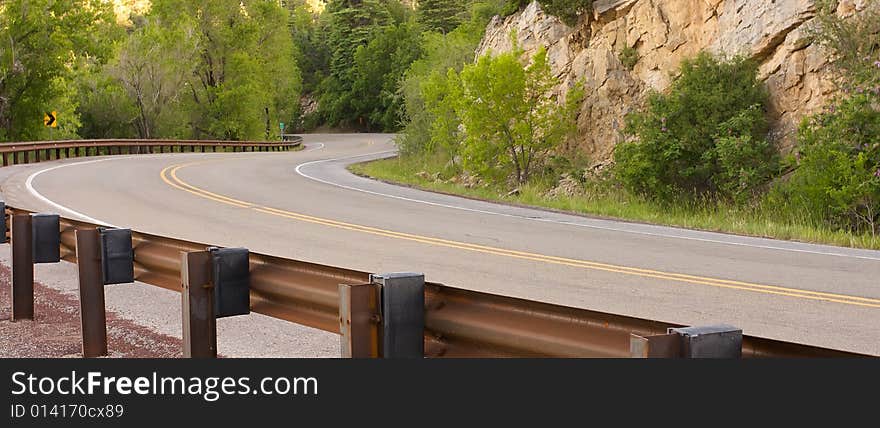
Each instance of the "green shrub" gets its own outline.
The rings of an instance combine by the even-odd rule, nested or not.
[[[628,70],[632,70],[636,64],[640,60],[637,50],[633,47],[626,47],[621,50],[618,57],[621,62]]]
[[[543,10],[550,14],[558,17],[569,26],[573,26],[577,23],[580,16],[591,11],[593,0],[539,0]]]
[[[630,114],[627,118],[626,132],[632,139],[617,146],[614,154],[616,176],[628,190],[656,199],[668,200],[678,196],[716,196],[727,199],[743,201],[770,178],[778,168],[778,157],[772,145],[764,141],[768,127],[764,109],[769,95],[757,78],[757,66],[751,62],[740,58],[727,61],[717,59],[704,52],[693,59],[683,61],[680,76],[672,84],[668,92],[650,94],[646,110]]]
[[[451,103],[464,131],[461,151],[465,169],[485,179],[498,182],[510,178],[517,186],[526,183],[534,171],[539,170],[550,153],[564,142],[575,129],[575,114],[583,97],[580,83],[569,91],[563,105],[547,95],[559,82],[551,72],[546,51],[542,47],[531,59],[531,64],[524,62],[522,50],[515,46],[512,51],[495,56],[484,55],[474,64],[465,66],[457,79],[453,71],[449,72],[450,93],[445,102]],[[450,123],[444,129],[458,128],[455,124]]]
[[[824,112],[805,121],[798,132],[800,164],[788,182],[781,185],[776,189],[778,195],[789,200],[795,199],[819,220],[836,227],[851,231],[876,233],[880,200],[880,144],[876,138],[880,133],[880,112],[877,107],[880,97],[874,93],[863,91],[832,105]]]
[[[880,30],[880,7],[875,0],[865,0],[863,7],[856,13],[845,17],[837,14],[839,0],[816,0],[817,16],[807,28],[807,33],[815,44],[819,45],[831,54],[826,56],[831,62],[838,85],[846,89],[854,90],[861,85],[872,87],[880,83],[880,74],[876,65],[878,45],[877,35]]]
[[[719,169],[715,180],[721,193],[728,196],[736,203],[743,204],[753,199],[762,190],[764,185],[778,173],[778,156],[770,143],[765,140],[753,140],[752,136],[744,135],[742,136],[722,137],[717,140],[716,147]],[[768,162],[768,156],[772,156]]]
[[[839,98],[828,106],[825,111],[805,120],[799,129],[797,150],[798,166],[788,181],[780,184],[769,197],[781,204],[794,203],[810,214],[814,221],[845,231],[876,233],[880,200],[880,143],[877,138],[880,133],[880,57],[877,53],[877,33],[880,28],[880,11],[875,4],[865,8],[856,15],[844,18],[836,14],[836,1],[823,0],[817,3],[818,12],[815,24],[808,29],[813,40],[828,51],[837,84],[843,90]]]
[[[449,69],[446,74],[435,72],[428,76],[421,84],[422,97],[426,106],[426,111],[430,113],[431,119],[429,130],[430,137],[427,148],[428,153],[441,153],[448,156],[454,167],[464,137],[460,126],[461,122],[455,111],[457,99],[460,95],[458,88],[460,84],[458,77],[454,69]]]
[[[592,163],[592,159],[582,150],[576,147],[571,148],[561,148],[547,157],[542,173],[543,177],[549,177],[553,179],[557,179],[565,176],[569,176],[584,184],[587,181],[589,168]]]

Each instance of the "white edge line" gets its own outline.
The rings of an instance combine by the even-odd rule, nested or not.
[[[302,168],[317,164],[347,160],[378,155],[397,153],[396,149],[351,156],[306,162],[297,166],[295,170],[298,174],[308,179],[341,188],[384,197],[417,203],[477,213],[522,219],[540,222],[574,226],[666,238],[671,238],[756,248],[842,257],[880,261],[880,257],[865,256],[835,252],[827,252],[768,245],[762,245],[687,236],[631,230],[621,228],[593,225],[548,219],[535,218],[526,216],[470,208],[415,199],[373,191],[341,184],[315,177],[303,172]],[[700,233],[712,233],[714,232],[692,231]],[[744,237],[752,239],[762,239],[760,238]],[[692,230],[684,229],[687,233]]]
[[[50,200],[35,189],[33,183],[35,178],[44,173],[59,169],[78,165],[82,165],[113,160],[120,160],[136,158],[139,156],[129,156],[119,157],[111,157],[77,162],[67,163],[40,170],[33,173],[26,179],[25,186],[29,193],[42,202],[58,210],[84,221],[110,227],[117,227],[107,222],[94,218]],[[303,151],[314,151],[324,149],[325,143],[316,143],[315,145],[307,144],[307,148]]]
[[[25,186],[29,193],[41,201],[59,210],[85,221],[110,227],[117,227],[103,221],[96,219],[52,201],[37,191],[33,186],[33,180],[40,175],[47,172],[75,165],[81,165],[100,162],[111,160],[130,158],[130,157],[119,158],[118,156],[111,158],[99,159],[80,162],[68,163],[40,170],[33,173],[26,179]]]

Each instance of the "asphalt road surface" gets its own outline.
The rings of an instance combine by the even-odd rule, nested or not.
[[[425,272],[428,281],[540,301],[690,325],[725,323],[741,327],[746,334],[880,355],[880,252],[736,236],[591,218],[495,204],[413,190],[357,177],[345,171],[346,164],[392,155],[394,148],[388,135],[307,135],[305,151],[276,153],[174,154],[92,158],[4,168],[3,192],[8,204],[169,236],[227,246],[245,246],[257,252],[374,272],[409,271]]]

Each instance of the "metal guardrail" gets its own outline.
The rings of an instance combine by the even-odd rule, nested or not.
[[[117,139],[95,140],[67,140],[0,144],[0,157],[2,157],[2,166],[33,163],[43,161],[74,157],[122,154],[140,154],[178,152],[263,151],[286,151],[302,145],[303,137],[287,135],[284,141],[277,142],[201,140],[163,140],[159,139],[143,140]]]
[[[680,325],[568,307],[456,288],[434,283],[425,283],[425,357],[631,357],[630,335],[648,336],[661,335]],[[370,273],[259,254],[250,253],[251,289],[251,308],[254,312],[339,334],[339,284],[362,284],[369,281]],[[181,292],[181,253],[203,250],[213,245],[169,238],[134,231],[132,235],[136,281]],[[743,357],[857,357],[865,355],[750,336],[743,336]],[[76,262],[75,229],[95,229],[99,225],[67,219],[61,219],[61,256],[64,261]],[[8,208],[9,214],[27,214],[27,210]]]
[[[574,308],[456,288],[427,282],[424,289],[424,357],[629,357],[633,355],[632,337],[647,338],[667,335],[669,329],[683,326],[662,322]],[[340,310],[340,285],[364,284],[371,281],[370,273],[253,253],[249,254],[251,311],[338,334],[345,315]],[[181,291],[181,253],[203,251],[211,245],[132,231],[132,239],[135,280],[175,291]],[[867,355],[744,335],[742,339],[742,356],[747,357],[863,357]],[[96,229],[99,225],[63,218],[60,223],[61,259],[71,262],[77,262],[75,229]],[[7,207],[7,220],[14,214],[29,214],[27,210]],[[383,324],[382,316],[366,314],[370,324]]]

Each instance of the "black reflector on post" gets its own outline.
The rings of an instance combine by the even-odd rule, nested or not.
[[[711,325],[709,326],[670,328],[669,333],[676,334],[681,337],[681,357],[686,358],[742,358],[742,330],[736,327],[725,325]]]
[[[60,216],[56,214],[32,214],[33,245],[34,263],[55,263],[60,262]]]
[[[121,229],[99,228],[100,236],[100,246],[103,284],[106,285],[128,283],[134,282],[134,272],[132,242],[132,233],[130,229]]]
[[[424,358],[424,326],[425,322],[424,311],[424,275],[417,273],[389,273],[391,274],[371,275],[371,282],[381,287],[381,306],[383,327],[382,336],[382,358]]]
[[[249,250],[245,248],[219,248],[213,247],[208,249],[212,253],[215,317],[218,318],[239,315],[245,315],[250,313],[249,289]]]

